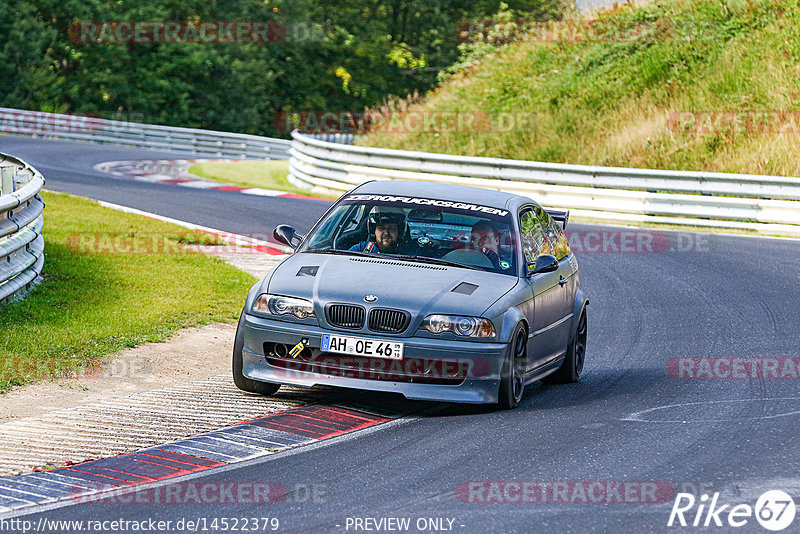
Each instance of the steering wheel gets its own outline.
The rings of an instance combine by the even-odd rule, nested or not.
[[[476,267],[493,271],[495,267],[489,258],[483,253],[477,250],[467,249],[458,249],[445,254],[441,259],[463,264],[467,266]]]

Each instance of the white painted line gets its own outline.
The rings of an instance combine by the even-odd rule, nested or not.
[[[273,190],[258,188],[251,188],[238,191],[241,193],[252,195],[263,196],[278,197],[287,194],[285,191]]]
[[[219,187],[224,187],[234,185],[218,182],[195,180],[197,181],[182,182],[170,185],[178,185],[184,187],[188,187],[200,189],[209,189]],[[174,176],[167,179],[174,179]]]
[[[164,179],[162,176],[156,175],[151,175],[147,174],[132,176],[134,175],[129,175],[118,173],[111,173],[120,176],[126,176],[130,178],[133,178],[138,181],[142,181],[152,183],[158,183]]]
[[[679,419],[669,420],[665,419],[661,420],[651,420],[643,418],[644,415],[650,413],[671,408],[679,408],[691,406],[699,406],[713,404],[722,404],[748,402],[758,402],[792,400],[800,400],[800,397],[778,397],[772,398],[732,399],[680,403],[658,406],[640,411],[634,412],[621,419],[623,421],[634,422],[657,423],[697,423],[722,422],[748,420],[761,420],[772,419],[800,414],[800,410],[794,410],[782,413],[752,417],[737,416],[736,418],[708,418],[700,420],[683,420]]]
[[[30,491],[23,490],[16,488],[3,485],[0,482],[0,489],[11,492],[16,492],[22,495],[19,499],[26,500],[31,496],[40,499],[45,499],[45,501],[52,501],[57,500],[50,496]],[[18,498],[12,493],[11,498]],[[10,481],[14,481],[11,478]]]

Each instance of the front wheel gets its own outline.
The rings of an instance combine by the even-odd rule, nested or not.
[[[554,373],[544,378],[543,382],[549,384],[560,384],[577,382],[583,369],[585,357],[587,338],[587,325],[586,310],[584,309],[581,313],[574,336],[568,345],[566,355],[564,361],[559,369]]]
[[[240,317],[237,327],[233,350],[232,365],[232,371],[234,383],[239,389],[247,392],[265,395],[274,395],[279,389],[281,384],[266,383],[253,380],[248,378],[243,375],[243,359],[242,354],[244,343],[244,310]]]
[[[524,378],[527,364],[526,355],[527,335],[523,325],[518,325],[508,347],[508,353],[503,364],[501,374],[501,380],[498,395],[498,406],[502,409],[512,409],[517,407],[522,398],[524,391]]]

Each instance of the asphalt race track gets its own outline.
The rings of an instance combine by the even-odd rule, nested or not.
[[[195,482],[278,481],[288,488],[319,487],[325,491],[314,500],[296,493],[276,505],[77,504],[43,512],[33,510],[24,519],[181,519],[251,517],[278,517],[281,532],[360,532],[355,519],[410,518],[410,531],[435,530],[427,518],[446,518],[442,526],[456,532],[651,532],[698,530],[666,527],[676,492],[719,494],[719,504],[751,504],[766,490],[784,490],[799,503],[800,407],[796,363],[800,357],[800,241],[641,230],[669,238],[673,251],[577,253],[583,286],[590,299],[587,362],[580,383],[566,386],[529,386],[520,408],[504,413],[481,407],[430,404],[405,420],[270,458],[197,475]],[[261,232],[285,221],[304,232],[328,204],[300,199],[253,197],[225,191],[204,191],[118,179],[91,170],[94,163],[112,159],[169,159],[168,153],[2,136],[0,151],[20,156],[44,173],[48,188],[101,199],[216,228],[236,232]],[[685,379],[675,358],[711,358],[715,379]],[[573,224],[567,228],[612,242],[623,229]],[[753,359],[778,360],[777,372],[765,378],[751,378]],[[711,532],[764,532],[752,516],[744,527],[710,527]],[[508,481],[542,483],[546,493],[531,492],[526,498]],[[365,405],[385,403],[385,397],[359,393]],[[599,494],[612,502],[584,502]],[[474,502],[489,498],[527,502]],[[659,488],[654,499],[640,488]],[[685,514],[692,522],[698,506]],[[500,482],[469,486],[469,481]],[[45,229],[58,222],[48,218]]]

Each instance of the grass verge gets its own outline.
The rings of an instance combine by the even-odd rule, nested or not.
[[[408,104],[411,111],[431,114],[456,111],[464,115],[483,114],[491,118],[492,131],[466,129],[447,132],[404,133],[400,130],[373,134],[360,142],[372,146],[468,155],[581,164],[800,176],[799,112],[800,105],[800,3],[796,0],[719,1],[715,0],[657,0],[640,7],[625,6],[604,15],[602,27],[608,29],[607,38],[544,40],[512,43],[499,47],[471,68],[453,77],[421,102]]]
[[[287,180],[288,172],[288,160],[273,160],[271,161],[242,161],[199,163],[191,166],[189,172],[203,178],[215,181],[246,187],[259,188],[285,191],[291,193],[327,199],[338,198],[333,196],[321,194],[294,186]]]
[[[46,257],[42,284],[24,299],[0,308],[0,394],[13,387],[41,379],[82,376],[91,373],[102,363],[103,357],[122,349],[143,343],[164,341],[181,328],[219,322],[232,322],[237,319],[247,292],[256,279],[216,258],[184,249],[182,244],[214,243],[181,227],[102,207],[90,200],[47,191],[43,196],[46,202],[44,235]]]

